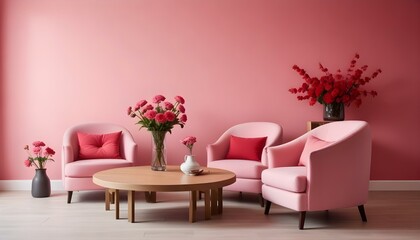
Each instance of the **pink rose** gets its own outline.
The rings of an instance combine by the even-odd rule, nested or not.
[[[185,145],[191,145],[191,146],[196,143],[196,137],[192,136],[189,136],[187,137],[180,142],[183,143]]]
[[[136,104],[137,105],[135,106],[140,108],[146,105],[147,103],[147,101],[145,100],[141,100]]]
[[[172,110],[174,106],[172,103],[168,102],[164,102],[164,106],[166,110]]]
[[[33,141],[33,146],[36,147],[41,147],[45,146],[45,143],[41,141],[35,141],[34,143]]]
[[[185,113],[185,107],[183,105],[180,105],[179,104],[178,109],[181,113]]]
[[[176,116],[172,111],[166,111],[164,114],[167,120],[167,121],[171,122],[175,120]]]
[[[32,164],[30,160],[29,159],[25,159],[27,160],[24,160],[24,164],[26,167],[30,167]]]
[[[147,110],[145,111],[149,110],[153,110],[154,109],[152,105],[150,104],[149,104],[145,106],[144,110]]]
[[[178,103],[183,104],[185,103],[185,101],[183,97],[179,96],[175,96],[175,99]]]
[[[41,150],[41,147],[34,147],[33,150],[34,155],[35,154],[39,154]]]
[[[166,98],[164,96],[160,95],[156,95],[153,99],[153,103],[157,103],[157,104],[165,100]]]
[[[182,114],[180,118],[180,121],[185,123],[187,120],[187,115],[186,114]]]
[[[144,115],[145,117],[151,120],[153,120],[157,114],[158,113],[154,110],[147,110]]]
[[[132,106],[128,107],[127,111],[127,115],[130,115],[132,111],[132,107],[130,107]]]
[[[155,119],[158,123],[165,123],[167,121],[167,117],[166,119],[165,114],[161,113],[157,113],[159,114],[156,114]]]

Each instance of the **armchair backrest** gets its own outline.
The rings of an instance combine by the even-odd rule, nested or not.
[[[229,146],[230,136],[233,135],[238,137],[247,138],[267,137],[266,143],[264,149],[262,153],[261,160],[264,165],[267,165],[267,155],[266,148],[270,146],[281,144],[282,138],[282,130],[281,126],[275,123],[269,122],[246,122],[248,123],[243,123],[233,126],[224,132],[219,138],[216,143],[222,143],[225,147],[225,153],[227,153]]]
[[[63,146],[71,146],[73,152],[73,156],[76,158],[79,152],[79,146],[77,134],[79,132],[91,134],[103,134],[108,133],[117,132],[121,131],[120,153],[122,158],[126,158],[128,154],[126,146],[126,143],[133,142],[133,138],[130,132],[125,128],[119,125],[114,124],[110,123],[85,123],[87,124],[82,124],[71,127],[66,130],[63,137]]]

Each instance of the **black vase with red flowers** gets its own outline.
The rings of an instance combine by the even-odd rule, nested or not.
[[[337,70],[335,74],[330,73],[320,62],[319,67],[324,75],[320,77],[312,77],[303,69],[294,64],[293,69],[294,70],[299,73],[304,81],[300,87],[288,89],[293,94],[298,94],[297,99],[300,100],[309,100],[309,105],[313,106],[317,102],[324,105],[323,119],[327,121],[335,121],[344,120],[344,106],[349,107],[353,102],[358,108],[362,102],[362,97],[369,95],[373,97],[377,96],[377,92],[373,90],[368,90],[364,89],[364,86],[381,73],[381,69],[377,69],[369,76],[362,76],[367,70],[369,66],[356,67],[357,62],[360,58],[359,54],[355,54],[354,58],[351,60],[349,68],[345,71]]]

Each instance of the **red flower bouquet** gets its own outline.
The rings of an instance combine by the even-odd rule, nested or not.
[[[294,70],[300,74],[304,81],[299,88],[292,88],[288,90],[293,94],[299,94],[297,97],[298,100],[308,100],[311,106],[318,102],[321,104],[326,105],[333,103],[342,103],[347,106],[350,106],[353,101],[358,108],[362,102],[361,97],[370,95],[374,97],[377,96],[377,92],[372,90],[369,91],[361,88],[375,78],[382,72],[380,68],[372,73],[370,77],[362,77],[363,74],[369,66],[365,65],[359,68],[355,66],[360,57],[359,54],[355,54],[354,58],[350,61],[350,66],[344,75],[341,70],[337,70],[335,74],[331,74],[327,68],[325,68],[320,62],[319,67],[325,75],[319,78],[315,77],[310,77],[305,70],[296,65],[292,66]]]

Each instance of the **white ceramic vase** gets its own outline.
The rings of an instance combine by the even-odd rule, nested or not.
[[[194,171],[196,171],[200,169],[200,167],[199,163],[195,160],[195,156],[193,155],[185,155],[184,160],[184,161],[180,166],[181,171],[186,174],[189,175],[195,175],[191,173]]]

